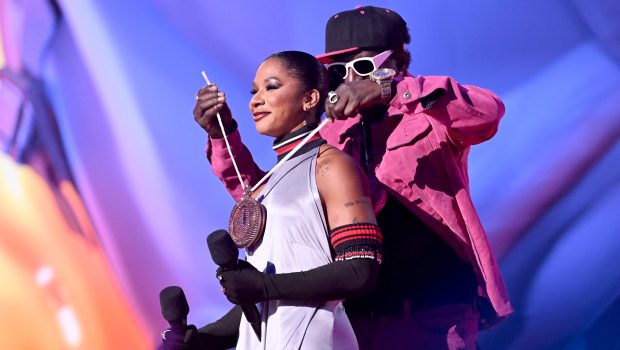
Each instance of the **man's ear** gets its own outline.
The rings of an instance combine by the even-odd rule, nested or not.
[[[320,92],[316,89],[314,89],[309,91],[305,94],[303,108],[306,111],[316,107],[318,104],[320,100]]]

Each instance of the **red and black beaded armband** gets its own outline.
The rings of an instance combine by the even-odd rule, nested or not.
[[[357,223],[340,226],[330,231],[330,240],[336,254],[335,260],[338,261],[360,258],[364,258],[376,260],[380,263],[382,258],[381,246],[382,244],[382,235],[380,229],[376,224],[368,223]]]

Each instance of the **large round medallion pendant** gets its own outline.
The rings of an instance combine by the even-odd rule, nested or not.
[[[245,248],[251,246],[259,241],[264,231],[267,216],[266,209],[263,205],[250,196],[249,191],[246,192],[242,199],[235,204],[232,210],[229,220],[229,234],[236,245],[240,248]]]

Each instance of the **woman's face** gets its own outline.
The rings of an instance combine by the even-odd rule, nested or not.
[[[305,94],[300,81],[289,74],[285,66],[276,58],[270,58],[261,64],[257,70],[252,86],[252,96],[249,105],[258,133],[274,137],[280,137],[296,129],[301,126],[307,113],[303,110]]]

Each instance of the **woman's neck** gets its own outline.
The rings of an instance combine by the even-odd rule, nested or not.
[[[273,148],[277,155],[278,161],[282,159],[289,152],[305,139],[306,136],[312,132],[317,126],[317,124],[302,125],[298,127],[294,128],[291,132],[275,139],[273,144]],[[295,155],[295,156],[306,152],[318,146],[326,142],[316,133]]]

